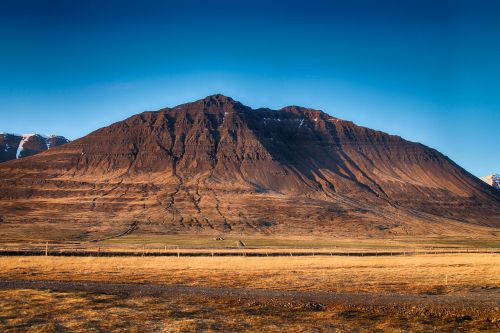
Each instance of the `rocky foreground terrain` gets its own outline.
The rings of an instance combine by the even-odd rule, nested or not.
[[[0,236],[7,240],[16,236],[80,240],[100,239],[131,233],[180,233],[207,234],[232,233],[238,234],[383,236],[400,235],[496,235],[500,226],[500,193],[463,169],[441,153],[431,148],[330,116],[322,111],[295,106],[285,107],[279,110],[252,109],[223,95],[214,95],[194,102],[152,112],[144,112],[95,131],[82,138],[33,156],[0,164]]]

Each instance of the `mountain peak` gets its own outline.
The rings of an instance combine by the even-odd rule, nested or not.
[[[227,107],[240,106],[244,106],[240,102],[236,101],[230,97],[226,96],[222,94],[213,94],[201,99],[197,100],[193,102],[189,102],[175,106],[173,109],[177,110],[192,107],[196,108],[200,108],[204,110],[210,109],[213,111],[217,109],[221,110]]]
[[[482,180],[493,187],[500,190],[500,175],[495,173],[490,175],[482,177],[481,176],[481,180]]]
[[[49,149],[69,142],[65,137],[52,134],[53,135],[45,135],[36,133],[24,134],[17,134],[0,132],[0,162],[3,162],[33,155]]]
[[[216,94],[210,95],[202,99],[203,102],[208,103],[227,104],[237,104],[238,102],[233,99],[232,98],[219,93],[220,94]]]

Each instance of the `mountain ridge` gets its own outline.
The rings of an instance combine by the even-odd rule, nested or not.
[[[0,132],[0,163],[33,155],[57,146],[71,142],[63,136],[57,135],[44,135],[36,133],[30,134],[17,134]]]
[[[0,216],[14,225],[22,224],[17,208],[25,209],[23,229],[35,225],[46,226],[48,222],[68,229],[68,237],[93,238],[99,234],[117,232],[133,224],[139,226],[136,232],[153,233],[207,233],[228,232],[284,235],[288,234],[363,235],[464,234],[472,232],[490,233],[500,226],[500,197],[497,192],[434,149],[333,117],[319,110],[291,106],[276,110],[264,108],[253,109],[222,95],[218,94],[171,108],[143,112],[95,131],[70,143],[29,158],[5,163],[0,166]]]

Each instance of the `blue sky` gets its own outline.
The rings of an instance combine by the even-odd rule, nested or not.
[[[420,142],[437,149],[477,176],[500,171],[499,139],[500,107],[500,1],[425,0],[331,1],[258,0],[250,1],[94,1],[56,1],[0,0],[0,131],[22,133],[36,132],[61,134],[73,139],[141,111],[176,105],[215,93],[222,93],[253,107],[266,106],[276,108],[294,104],[321,109],[334,116]]]

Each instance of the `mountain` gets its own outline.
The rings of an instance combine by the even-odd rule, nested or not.
[[[492,174],[481,178],[481,180],[482,180],[491,186],[495,188],[500,190],[500,175],[496,174]]]
[[[144,112],[95,131],[84,137],[33,156],[0,164],[0,222],[0,237],[11,240],[19,235],[62,240],[91,240],[131,233],[148,235],[162,233],[197,234],[216,234],[221,233],[336,237],[415,235],[491,235],[500,230],[500,193],[466,171],[434,149],[333,117],[321,111],[295,106],[274,110],[266,108],[252,109],[224,95],[213,95],[194,102],[152,112]]]
[[[70,141],[62,136],[53,135],[47,136],[36,134],[27,134],[21,135],[5,133],[0,133],[0,162],[3,162],[33,155],[57,146],[68,143]]]

